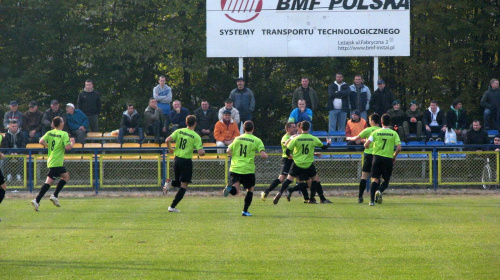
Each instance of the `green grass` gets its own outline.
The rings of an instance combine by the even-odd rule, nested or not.
[[[34,212],[28,199],[6,199],[0,206],[0,279],[120,279],[124,278],[147,279],[397,279],[498,279],[500,275],[500,196],[385,196],[384,204],[373,207],[357,204],[355,198],[332,198],[332,205],[303,205],[297,196],[289,203],[284,199],[277,205],[273,205],[271,199],[264,203],[256,196],[250,209],[254,217],[240,217],[244,198],[198,197],[189,193],[178,207],[183,213],[166,213],[172,197],[134,198],[65,198],[61,195],[61,208],[54,207],[47,198],[43,200],[39,212]]]

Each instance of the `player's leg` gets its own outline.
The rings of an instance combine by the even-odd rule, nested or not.
[[[280,184],[285,180],[286,177],[287,176],[282,174],[276,179],[272,182],[271,183],[269,187],[261,193],[261,197],[263,201],[265,201],[269,193],[273,190]]]
[[[2,202],[5,196],[6,190],[6,186],[5,179],[1,170],[0,171],[0,203]]]
[[[292,182],[294,178],[292,169],[294,168],[292,163],[292,168],[291,167],[290,172],[285,180],[283,181],[282,186],[278,193],[276,195],[273,200],[273,203],[276,204],[278,203],[280,198],[281,198],[282,194],[289,186]]]
[[[324,197],[324,192],[321,184],[320,179],[318,175],[317,175],[312,179],[315,180],[317,182],[316,189],[317,193],[320,198],[320,202],[323,203],[333,203],[330,200],[326,199],[325,195]],[[314,184],[314,181],[313,182]]]
[[[50,168],[44,186],[43,184],[36,198],[31,201],[31,203],[36,211],[38,211],[39,204],[41,200],[45,194],[50,188],[50,187],[53,183],[55,178],[52,175],[52,171],[51,173],[52,168]]]
[[[255,183],[255,174],[245,174],[243,177],[243,181],[242,183],[246,190],[247,188],[247,193],[245,197],[244,204],[243,213],[242,211],[242,216],[251,216],[251,215],[248,211],[248,209],[252,203],[254,187]]]
[[[180,188],[176,195],[175,195],[174,199],[168,209],[169,212],[180,212],[176,207],[183,198],[186,192],[189,183],[191,183],[192,175],[192,163],[191,159],[176,158],[176,165],[175,172],[176,181],[179,182],[180,180]]]
[[[234,196],[238,194],[239,192],[240,183],[241,179],[241,175],[236,173],[230,172],[230,184],[225,187],[223,191],[224,198],[225,197],[226,197],[230,194]]]
[[[51,195],[50,200],[55,206],[60,207],[59,201],[58,200],[58,196],[60,192],[68,181],[69,181],[69,173],[64,169],[66,168],[62,168],[61,171],[60,178],[61,178],[56,187],[56,189],[52,196]]]
[[[384,181],[381,183],[380,190],[378,194],[378,199],[376,199],[377,203],[382,204],[383,199],[382,197],[382,193],[388,188],[393,169],[393,164],[392,159],[388,158],[385,158],[384,170],[383,171],[382,177]]]

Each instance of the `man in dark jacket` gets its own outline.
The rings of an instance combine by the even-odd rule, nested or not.
[[[241,77],[236,80],[237,88],[233,89],[230,93],[229,98],[234,101],[234,106],[238,111],[240,115],[240,124],[237,124],[238,127],[240,127],[240,134],[243,134],[243,123],[248,120],[252,120],[252,114],[255,109],[255,99],[254,94],[252,90],[245,86],[245,80]]]
[[[483,119],[486,131],[491,128],[489,127],[490,121],[490,117],[492,117],[495,125],[495,129],[499,129],[498,125],[499,125],[497,118],[499,117],[497,113],[500,108],[500,100],[499,79],[492,79],[490,82],[490,88],[486,91],[481,99],[480,103],[484,109]]]
[[[2,142],[2,147],[7,149],[26,148],[26,140],[23,133],[21,133],[16,120],[11,120],[8,125],[9,129],[8,129]],[[10,168],[7,166],[3,166],[3,159],[0,163],[0,167],[6,175],[7,181],[11,181],[12,176],[9,171],[4,170]],[[21,174],[17,172],[16,177],[17,181],[21,181]],[[16,152],[12,152],[8,151],[6,154],[15,155],[19,154]]]
[[[386,114],[389,114],[391,118],[391,129],[392,129],[397,132],[399,137],[400,137],[401,141],[407,141],[404,131],[403,127],[403,123],[405,119],[405,113],[401,108],[399,100],[394,100],[393,102],[392,109],[388,110]]]
[[[317,110],[319,101],[318,98],[316,91],[311,87],[309,85],[309,80],[306,76],[301,79],[301,87],[299,87],[293,92],[292,103],[292,109],[297,108],[297,104],[298,100],[302,99],[306,101],[306,103],[307,107],[311,109],[314,113]]]
[[[150,98],[148,107],[146,108],[144,113],[145,117],[146,128],[148,132],[148,135],[155,135],[155,142],[161,144],[161,136],[167,132],[167,120],[164,115],[161,109],[157,104],[157,100],[153,98]]]
[[[384,80],[380,80],[376,83],[378,84],[378,88],[373,94],[370,100],[370,107],[373,111],[381,116],[391,109],[392,105],[393,100],[394,102],[394,97],[392,93],[389,89],[386,88],[386,85]]]
[[[490,139],[489,141],[488,133],[482,128],[479,120],[474,120],[472,124],[472,129],[467,132],[465,144],[468,145],[483,145],[490,144]],[[476,147],[472,148],[469,150],[477,151],[481,151],[483,147]]]
[[[66,115],[62,109],[60,109],[60,105],[58,101],[56,100],[52,100],[51,103],[50,108],[45,111],[42,117],[42,131],[41,135],[45,135],[45,133],[53,129],[51,126],[52,126],[52,121],[55,117],[59,116],[63,118],[65,124],[67,122],[66,119]]]
[[[119,132],[118,140],[120,144],[123,144],[123,140],[125,135],[139,135],[139,144],[143,144],[142,143],[144,139],[144,135],[143,130],[141,126],[140,114],[136,111],[133,104],[129,103],[127,106],[127,110],[123,111]]]
[[[94,90],[93,81],[91,80],[86,80],[85,87],[82,92],[78,95],[77,105],[76,108],[81,110],[87,117],[89,121],[89,132],[98,132],[98,117],[101,110],[101,103],[100,94]]]
[[[328,86],[328,98],[327,109],[329,112],[329,132],[338,131],[345,131],[347,116],[349,109],[349,101],[350,87],[342,80],[344,79],[343,74],[339,72],[336,75],[336,81],[332,83]]]
[[[426,132],[426,140],[429,141],[432,137],[432,133],[438,133],[438,139],[435,140],[440,140],[444,139],[444,134],[446,130],[446,120],[444,112],[439,108],[437,101],[433,100],[430,103],[430,107],[424,112],[424,116],[423,121]]]
[[[422,111],[418,109],[417,101],[413,100],[410,104],[410,109],[405,112],[405,120],[403,123],[403,127],[405,135],[405,139],[409,137],[410,133],[416,133],[417,135],[417,140],[420,141],[421,139],[422,134],[423,130],[423,115]]]
[[[463,107],[461,100],[455,99],[452,104],[452,105],[446,115],[446,123],[448,129],[453,129],[457,136],[457,140],[459,137],[463,140],[465,140],[465,136],[467,132],[467,114]]]
[[[5,130],[8,130],[8,126],[10,122],[10,121],[15,120],[16,122],[19,126],[19,128],[22,127],[23,120],[23,116],[21,112],[18,111],[18,102],[16,101],[11,101],[9,105],[11,110],[5,113],[3,122]]]
[[[38,143],[39,139],[41,135],[42,125],[42,121],[43,113],[38,110],[37,104],[34,100],[29,103],[29,110],[23,113],[23,125],[21,130],[25,137],[27,143]]]
[[[215,143],[214,132],[215,125],[218,120],[218,114],[216,109],[210,107],[209,102],[205,100],[202,100],[201,107],[196,109],[194,113],[197,123],[195,130],[201,137],[208,136],[210,142]]]
[[[367,86],[363,84],[363,79],[361,75],[356,75],[354,79],[354,84],[350,86],[350,92],[351,90],[349,97],[351,114],[355,110],[359,110],[362,118],[366,121],[368,121],[367,115],[367,111],[369,108],[371,97],[371,91]]]
[[[81,143],[82,145],[85,143],[85,139],[89,128],[89,123],[88,119],[84,113],[80,110],[75,108],[74,104],[70,103],[67,103],[66,108],[66,120],[67,118],[66,126],[67,130],[71,137],[74,137],[76,143]]]
[[[173,108],[170,113],[170,121],[172,125],[171,133],[178,129],[187,127],[186,121],[186,117],[190,114],[188,109],[183,107],[182,106],[180,101],[176,99],[173,103]]]

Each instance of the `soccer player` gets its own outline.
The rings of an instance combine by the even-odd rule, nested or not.
[[[253,216],[247,211],[252,201],[255,182],[255,165],[254,160],[255,156],[255,152],[260,152],[260,156],[266,160],[267,156],[263,142],[257,137],[253,135],[254,129],[254,123],[251,121],[245,121],[243,125],[245,133],[235,138],[235,139],[228,147],[227,152],[231,157],[230,173],[231,181],[231,185],[229,185],[224,188],[223,194],[226,198],[230,194],[235,195],[239,193],[240,184],[247,190],[244,202],[244,207],[242,212],[242,216]]]
[[[382,194],[389,184],[396,158],[401,150],[401,142],[398,134],[389,127],[391,123],[391,116],[385,113],[382,117],[382,128],[374,131],[367,140],[364,145],[365,148],[369,148],[371,143],[373,142],[372,182],[370,192],[370,206],[374,206],[376,202],[380,204],[382,203]],[[385,181],[380,185],[380,180],[381,176]],[[394,151],[394,146],[397,149]]]
[[[6,184],[5,179],[1,170],[0,171],[0,203],[2,202],[5,196],[6,188]],[[4,159],[5,157],[5,156],[1,151],[0,153],[0,160]],[[0,143],[1,143],[3,139],[2,140],[3,136],[1,134],[0,137]],[[1,222],[1,218],[0,220]]]
[[[286,154],[286,150],[287,148],[285,144],[291,136],[295,135],[296,129],[296,125],[292,122],[290,122],[285,125],[286,134],[282,137],[281,141],[282,151],[282,157],[281,172],[277,180],[276,178],[265,191],[261,193],[261,199],[265,202],[269,193],[280,184],[284,181],[287,176],[290,169],[292,162],[293,164],[293,159],[289,158]]]
[[[325,145],[316,137],[308,133],[310,128],[310,123],[304,120],[301,124],[302,131],[300,135],[294,138],[288,143],[286,153],[288,157],[293,151],[293,163],[286,180],[284,181],[280,190],[273,200],[273,204],[277,204],[282,195],[283,191],[287,189],[292,182],[293,178],[297,176],[299,183],[299,187],[302,192],[307,191],[307,182],[316,176],[316,170],[314,164],[314,147],[321,147],[325,150],[330,146],[331,140],[327,138],[327,145]]]
[[[196,118],[193,114],[186,117],[186,122],[187,128],[177,129],[165,140],[170,153],[172,151],[170,143],[173,139],[176,143],[176,147],[174,151],[175,158],[174,159],[174,170],[175,178],[171,181],[167,181],[165,193],[169,191],[170,186],[180,187],[172,203],[168,208],[168,212],[182,212],[176,208],[177,204],[181,201],[192,178],[192,160],[193,150],[196,149],[198,154],[201,156],[205,155],[201,138],[194,130],[196,126]]]
[[[64,165],[64,157],[65,151],[70,151],[75,142],[75,138],[70,138],[67,132],[63,131],[64,125],[64,119],[58,116],[52,120],[52,125],[54,129],[49,131],[40,139],[39,143],[48,148],[48,153],[47,166],[49,169],[45,183],[41,188],[40,191],[35,199],[31,201],[35,211],[39,211],[39,207],[40,201],[54,182],[57,177],[61,178],[57,184],[55,192],[50,196],[50,200],[55,206],[60,207],[58,199],[58,194],[69,180],[69,174]]]
[[[372,166],[373,156],[372,154],[373,142],[368,149],[367,147],[364,151],[361,179],[359,185],[358,203],[364,203],[363,194],[366,189],[367,185],[367,180],[369,177],[371,172]],[[364,129],[359,135],[352,137],[346,137],[346,141],[356,141],[361,139],[361,143],[365,143],[368,138],[372,133],[380,128],[380,116],[375,113],[371,115],[370,114],[369,119],[370,127]]]

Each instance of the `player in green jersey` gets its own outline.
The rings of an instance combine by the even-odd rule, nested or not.
[[[0,171],[0,203],[2,202],[5,196],[6,190],[6,184],[5,179],[1,170]],[[6,157],[5,156],[1,151],[0,153],[0,160],[2,160]],[[1,136],[0,134],[0,143],[2,142],[3,138],[2,134]],[[1,222],[1,218],[0,220]]]
[[[382,203],[382,193],[388,188],[389,182],[397,156],[401,150],[401,142],[398,134],[394,130],[390,129],[391,117],[387,114],[382,115],[382,123],[383,127],[373,132],[363,146],[368,149],[373,141],[372,155],[373,153],[372,176],[372,182],[370,192],[370,206],[374,206],[376,202],[380,204]],[[381,176],[385,181],[380,185],[380,180]],[[394,151],[394,146],[397,149]]]
[[[287,148],[285,144],[296,131],[296,125],[292,122],[290,122],[285,125],[285,129],[286,133],[281,139],[282,153],[282,158],[281,171],[278,179],[275,179],[265,191],[261,193],[261,200],[265,201],[269,193],[280,184],[284,181],[287,176],[291,166],[293,162],[293,158],[286,156],[286,150]]]
[[[58,199],[58,194],[69,180],[69,174],[64,165],[64,155],[66,150],[69,151],[75,142],[74,138],[70,138],[67,132],[63,131],[64,125],[64,120],[60,117],[55,117],[52,121],[52,125],[54,129],[49,131],[40,139],[39,143],[48,148],[48,153],[47,166],[49,169],[45,183],[41,188],[36,198],[30,202],[37,212],[39,208],[40,201],[54,182],[57,177],[61,178],[56,187],[55,192],[51,195],[50,200],[55,206],[60,207]]]
[[[165,140],[168,146],[169,152],[173,151],[170,143],[172,140],[176,142],[176,147],[174,151],[175,158],[174,159],[174,174],[175,178],[171,181],[167,181],[165,193],[169,191],[170,185],[176,187],[180,187],[172,203],[168,208],[168,212],[180,212],[180,210],[176,209],[177,204],[181,201],[192,178],[192,162],[193,150],[196,149],[198,154],[201,156],[205,155],[201,138],[194,130],[196,126],[196,118],[193,114],[186,117],[186,122],[187,128],[179,129],[176,130]]]
[[[364,150],[362,170],[361,179],[359,185],[358,203],[364,203],[363,194],[366,189],[367,185],[367,181],[371,173],[373,157],[372,152],[373,142],[372,145]],[[358,135],[354,137],[347,137],[346,140],[349,141],[356,141],[360,139],[362,143],[365,143],[373,131],[380,129],[380,116],[375,113],[371,115],[370,114],[369,119],[370,127],[365,129]]]
[[[228,146],[227,152],[231,157],[230,173],[231,181],[231,185],[226,186],[223,193],[226,198],[229,194],[237,195],[241,184],[247,191],[244,202],[244,206],[242,216],[253,216],[247,211],[252,201],[255,182],[255,165],[254,160],[256,152],[259,152],[261,157],[266,160],[267,156],[263,142],[257,137],[253,135],[254,129],[254,123],[251,121],[246,121],[243,125],[245,133],[235,138],[233,142]]]
[[[314,164],[314,147],[322,147],[322,149],[327,149],[330,145],[330,139],[327,139],[327,145],[325,145],[316,137],[309,134],[310,123],[304,120],[301,124],[302,132],[299,136],[295,137],[288,143],[286,152],[287,156],[293,153],[293,163],[286,180],[284,181],[280,190],[273,200],[273,204],[277,204],[283,193],[288,187],[291,184],[294,177],[298,178],[299,184],[299,189],[303,192],[307,192],[308,181],[315,177],[317,173]]]

